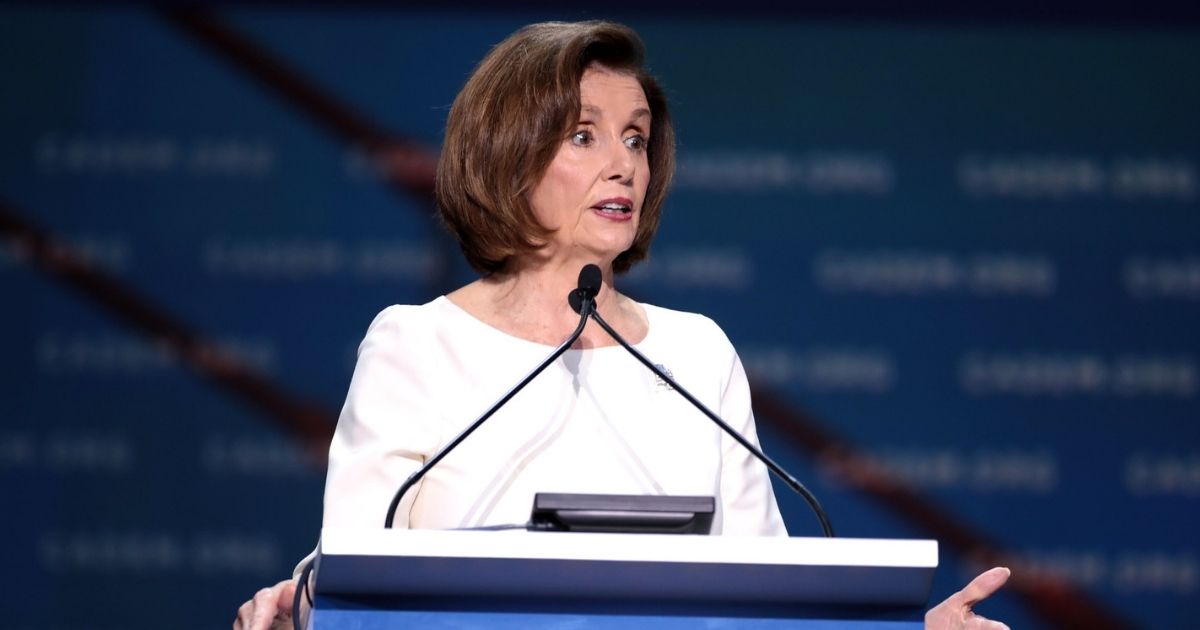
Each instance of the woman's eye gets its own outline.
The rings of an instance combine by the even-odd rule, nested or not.
[[[647,139],[643,136],[639,135],[635,135],[625,139],[626,146],[635,150],[645,150],[647,146]]]
[[[593,140],[592,132],[586,130],[582,130],[574,133],[571,137],[572,144],[579,146],[587,146],[591,144]]]

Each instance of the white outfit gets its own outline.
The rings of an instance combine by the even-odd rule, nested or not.
[[[619,346],[567,351],[408,492],[397,513],[395,527],[454,528],[526,523],[535,492],[700,495],[716,496],[718,509],[711,529],[713,534],[786,535],[765,467]],[[330,449],[324,508],[324,527],[382,527],[389,502],[400,483],[542,361],[554,348],[508,335],[473,317],[444,296],[422,306],[390,306],[376,317],[360,347],[356,368]],[[664,365],[677,381],[753,442],[757,442],[747,379],[734,349],[720,328],[706,317],[643,305],[649,322],[648,336],[636,346],[649,358]]]

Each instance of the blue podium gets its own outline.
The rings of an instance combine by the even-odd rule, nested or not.
[[[519,628],[739,628],[760,629],[803,628],[920,628],[938,556],[937,542],[925,540],[845,539],[494,531],[383,530],[324,529],[312,581],[316,602],[307,624],[313,630],[366,630],[417,627],[424,629]]]

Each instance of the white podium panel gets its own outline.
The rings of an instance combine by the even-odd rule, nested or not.
[[[807,627],[911,627],[924,608],[938,559],[935,541],[577,533],[509,531],[363,530],[325,529],[313,581],[318,605],[311,624],[317,628],[382,628],[402,621],[438,628],[436,618],[444,619],[447,627],[645,627],[648,619],[661,628],[705,619],[706,627],[722,627],[723,621],[750,628],[796,627],[804,619]]]

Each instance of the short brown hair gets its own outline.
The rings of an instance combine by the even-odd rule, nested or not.
[[[646,257],[658,225],[662,207],[674,170],[674,137],[664,92],[643,67],[645,47],[633,29],[611,22],[592,21],[575,23],[547,22],[524,27],[494,47],[480,63],[455,100],[448,117],[445,140],[438,165],[436,195],[441,219],[458,241],[471,266],[485,275],[501,270],[511,257],[540,250],[550,232],[536,220],[525,194],[538,183],[580,115],[580,80],[591,63],[634,76],[643,88],[651,111],[651,133],[648,144],[650,180],[633,245],[614,260],[614,271],[622,272]]]

